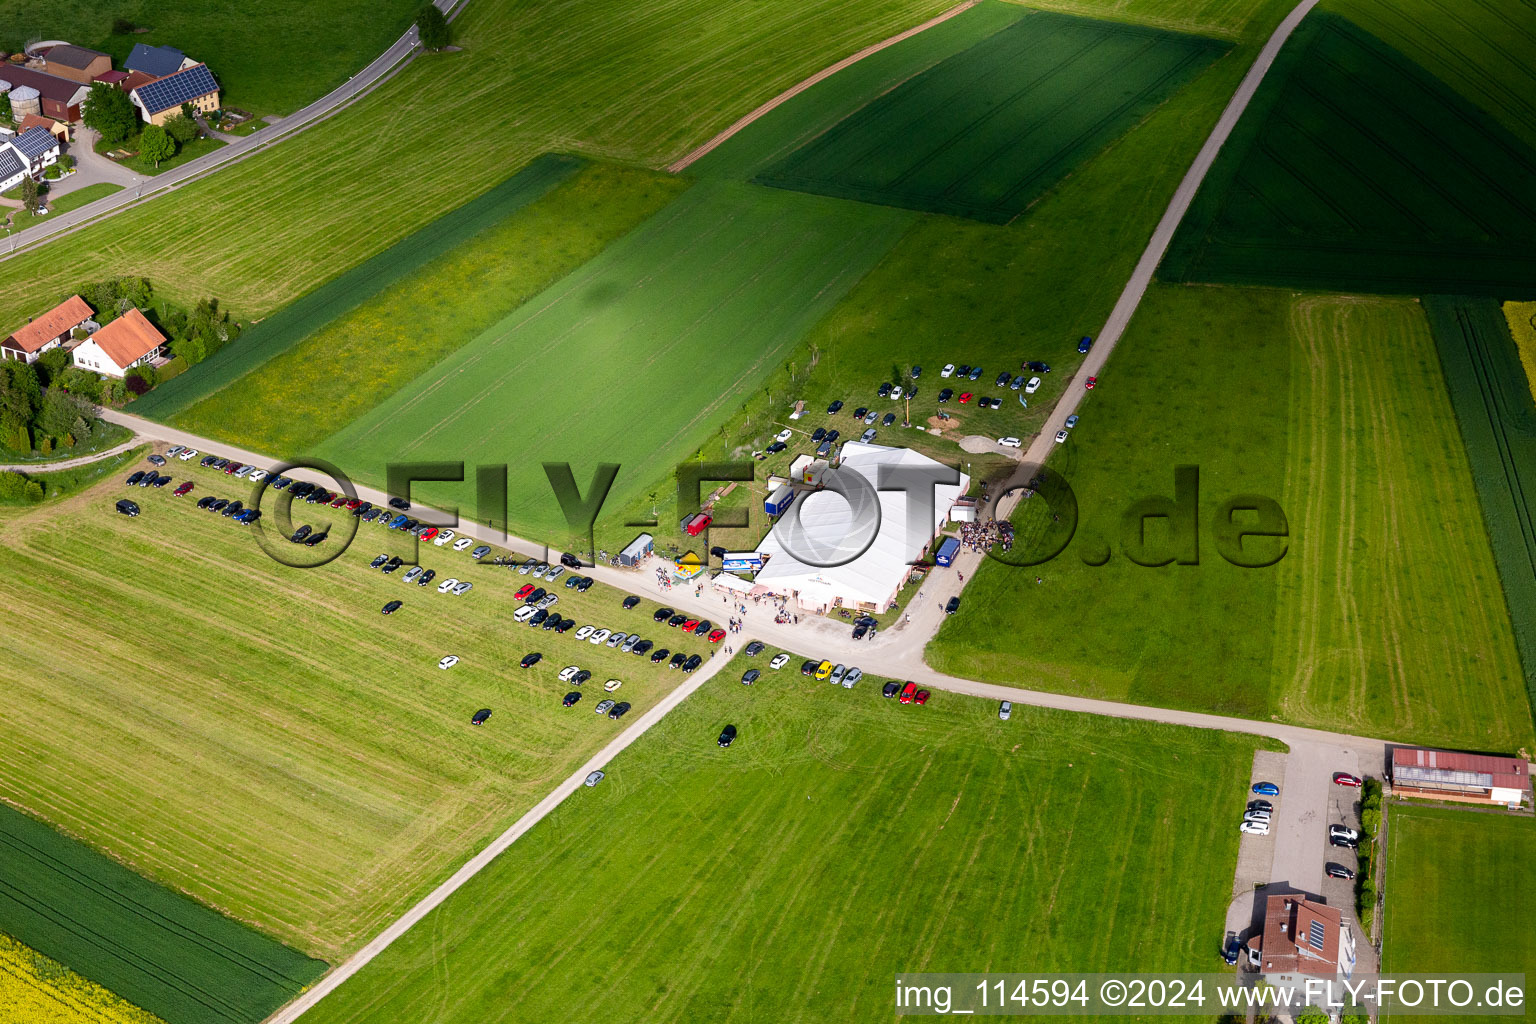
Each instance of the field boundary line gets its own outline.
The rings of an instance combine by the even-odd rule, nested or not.
[[[759,119],[791,99],[838,72],[878,52],[940,24],[975,6],[980,0],[963,0],[963,2],[920,24],[888,38],[868,46],[797,83],[761,105],[680,159],[667,166],[666,171],[675,174],[680,173]]]
[[[462,865],[457,871],[359,950],[297,998],[269,1018],[264,1024],[290,1024],[354,975],[451,896],[580,788],[589,773],[605,767],[616,756],[636,741],[731,661],[729,657],[712,658],[691,678],[680,684],[583,764],[499,836]]]

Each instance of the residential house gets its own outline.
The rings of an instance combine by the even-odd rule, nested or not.
[[[179,113],[182,104],[189,103],[200,112],[206,113],[219,109],[219,87],[210,70],[204,64],[195,64],[173,74],[134,88],[130,94],[135,105],[139,107],[143,120],[152,124],[163,125],[165,121]]]
[[[45,128],[36,126],[15,135],[0,136],[0,192],[11,188],[27,177],[40,175],[43,169],[56,163],[60,154],[59,140]]]
[[[1481,755],[1410,747],[1393,748],[1391,779],[1392,795],[1516,808],[1532,800],[1531,764],[1525,758]]]
[[[113,377],[122,378],[131,367],[150,363],[158,354],[167,340],[136,307],[131,307],[126,313],[102,327],[73,350],[73,363],[79,368]]]
[[[94,314],[91,308],[78,294],[71,297],[47,312],[33,319],[0,342],[0,358],[32,363],[43,353],[66,342],[75,328],[87,326]]]
[[[1355,944],[1351,930],[1338,909],[1298,893],[1273,895],[1267,898],[1262,938],[1258,946],[1259,972],[1264,982],[1276,988],[1292,988],[1302,1000],[1312,993],[1322,997],[1321,982],[1340,983],[1351,979],[1356,961]],[[1255,943],[1250,939],[1249,948],[1253,950]]]
[[[178,49],[168,46],[156,46],[140,43],[135,45],[124,62],[124,69],[129,72],[141,72],[155,79],[166,77],[198,63],[189,58]]]
[[[38,91],[40,99],[40,113],[44,116],[64,122],[79,122],[81,114],[81,106],[89,91],[89,86],[73,80],[56,76],[34,68],[8,64],[0,70],[0,75],[15,88],[30,87]]]
[[[43,57],[45,72],[56,77],[88,85],[99,75],[112,70],[111,57],[105,53],[65,43],[39,50],[35,55]]]

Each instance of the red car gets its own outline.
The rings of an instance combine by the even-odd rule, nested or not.
[[[355,510],[357,508],[361,505],[361,500],[354,498],[349,500],[345,503],[344,508],[349,511]]]
[[[430,541],[438,535],[439,531],[437,527],[431,527],[419,533],[419,539],[425,541]]]
[[[916,684],[912,682],[908,682],[902,690],[900,694],[900,703],[905,704],[911,704],[917,692],[917,688]]]
[[[961,394],[958,399],[959,404],[967,404],[973,396],[972,393],[967,392]]]
[[[699,620],[695,619],[688,619],[683,624],[682,629],[686,632],[692,632],[698,625]]]
[[[331,507],[336,508],[341,508],[346,505],[348,499],[343,495],[338,495],[330,503]]]
[[[924,705],[927,703],[930,696],[930,692],[926,690],[919,690],[915,696],[915,703],[919,705]]]
[[[515,599],[521,601],[525,599],[533,592],[535,588],[533,584],[526,584],[517,591],[515,595]]]
[[[173,496],[182,496],[192,490],[193,486],[193,482],[187,481],[182,484],[173,492]]]
[[[242,468],[242,464],[232,461],[225,466],[223,471],[228,475],[232,474]]]
[[[1337,772],[1333,774],[1332,781],[1339,785],[1358,788],[1362,786],[1362,781],[1359,777],[1343,772]]]
[[[1091,390],[1096,387],[1097,377],[1091,376],[1087,378],[1085,385],[1085,389]]]
[[[711,643],[719,643],[724,637],[726,635],[724,630],[717,628],[708,634],[708,638]]]

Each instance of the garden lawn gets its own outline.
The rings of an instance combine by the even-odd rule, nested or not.
[[[995,702],[940,693],[922,707],[880,698],[881,680],[866,678],[850,690],[801,677],[797,657],[780,672],[767,669],[772,648],[753,659],[739,657],[614,760],[596,788],[581,788],[454,896],[308,1013],[319,1024],[431,1019],[446,1024],[486,1021],[888,1021],[892,975],[921,971],[1198,970],[1208,965],[1229,896],[1241,793],[1227,807],[1208,798],[1211,778],[1245,777],[1255,748],[1253,738],[1016,707],[1009,722],[998,721]],[[728,722],[740,730],[732,746],[720,749],[715,740]],[[748,666],[764,673],[751,688],[737,682]]]
[[[1397,805],[1390,808],[1383,972],[1403,973],[1462,972],[1528,972],[1536,957],[1536,941],[1524,925],[1536,912],[1536,823],[1532,819],[1453,808]]]
[[[601,164],[589,166],[541,200],[485,228],[336,318],[315,324],[311,333],[241,378],[171,418],[177,426],[211,437],[225,437],[264,452],[296,456],[365,415],[559,278],[598,254],[604,246],[645,219],[686,187],[685,182],[640,169]],[[248,341],[225,350],[238,354]]]
[[[98,143],[97,150],[103,154],[121,148],[136,154],[115,162],[137,174],[149,177],[166,172],[223,147],[227,143],[223,140],[210,137],[199,137],[185,144],[178,145],[177,150],[173,155],[157,164],[137,153],[138,136],[119,144]]]
[[[1280,55],[1198,194],[1160,269],[1171,280],[1231,282],[1384,293],[1464,292],[1515,299],[1536,296],[1536,150],[1406,57],[1337,15],[1320,12],[1307,17]]]
[[[1107,145],[1207,67],[1227,47],[1208,38],[1042,12],[1032,13],[878,96],[753,179],[765,184],[1000,223],[1009,222],[1082,161]]]
[[[126,272],[148,277],[171,299],[186,307],[211,294],[242,318],[263,316],[382,250],[504,179],[543,152],[554,150],[661,167],[790,85],[861,48],[910,27],[953,5],[950,0],[878,0],[853,7],[840,0],[765,5],[758,0],[577,0],[532,6],[515,0],[473,0],[454,23],[455,41],[464,51],[419,58],[367,97],[301,135],[166,196],[7,262],[6,279],[17,284],[0,295],[0,323],[20,322],[64,298],[79,282]],[[474,110],[473,125],[434,133],[431,145],[410,145],[424,123],[446,110]]]
[[[337,86],[385,51],[410,24],[417,6],[413,0],[381,0],[361,6],[336,0],[279,0],[242,7],[237,12],[213,0],[131,0],[109,3],[98,0],[52,0],[44,7],[21,0],[0,0],[0,42],[8,52],[29,40],[61,38],[111,54],[118,69],[136,43],[173,46],[209,66],[220,82],[222,102],[263,114],[288,114]],[[137,31],[115,32],[117,19],[129,20]],[[302,53],[294,51],[294,40],[303,40]]]
[[[701,182],[642,225],[318,447],[317,453],[360,479],[383,483],[388,462],[439,461],[508,466],[510,529],[523,536],[563,535],[568,527],[549,487],[542,462],[569,462],[583,491],[598,463],[618,463],[622,468],[609,499],[620,505],[698,450],[799,338],[882,256],[909,225],[913,215],[890,209],[729,182]],[[462,503],[465,485],[426,485],[418,489],[423,502]]]
[[[560,707],[559,669],[574,662],[594,672],[590,688],[620,677],[623,696],[642,712],[679,681],[679,674],[641,658],[513,624],[514,591],[530,577],[481,564],[447,547],[421,546],[421,564],[475,585],[459,598],[366,569],[381,551],[411,556],[403,536],[366,523],[350,550],[321,569],[291,569],[266,557],[246,527],[193,507],[204,494],[248,500],[253,487],[212,470],[171,460],[173,484],[161,489],[126,488],[119,480],[39,509],[0,511],[0,597],[11,612],[0,678],[7,706],[0,728],[0,795],[146,875],[334,963],[449,874],[625,725],[592,715],[595,693],[570,712]],[[582,595],[557,584],[558,610],[582,623],[629,629],[675,650],[708,654],[707,642],[654,625],[651,605],[623,611],[618,592],[599,586]],[[314,550],[272,541],[287,558],[335,552],[350,515],[300,504],[292,518],[336,534]],[[121,496],[136,500],[143,512],[130,520],[112,510]],[[481,706],[495,713],[483,729],[467,724]],[[541,664],[521,671],[518,661],[532,650],[545,654]],[[392,598],[405,606],[387,619],[379,611]],[[170,493],[185,478],[196,484],[189,496]],[[451,671],[436,668],[447,653],[462,659]],[[58,641],[62,621],[72,621],[67,645]],[[278,531],[268,504],[267,537]]]
[[[1038,569],[987,563],[968,584],[965,611],[947,620],[926,654],[933,665],[958,674],[1063,692],[1268,719],[1448,746],[1509,750],[1531,742],[1532,722],[1510,623],[1469,470],[1425,318],[1415,301],[1298,296],[1279,291],[1154,286],[1066,444],[1051,459],[1075,490],[1081,518],[1070,547]],[[1140,497],[1172,494],[1177,465],[1200,467],[1200,564],[1149,568],[1129,562],[1120,517]],[[1215,517],[1221,501],[1238,494],[1268,495],[1279,502],[1290,524],[1284,558],[1268,569],[1233,567],[1215,550]],[[1020,552],[1050,521],[1041,500],[1019,507]],[[1165,525],[1148,526],[1154,554],[1167,550]],[[1258,552],[1279,550],[1263,538],[1247,542]]]
[[[0,804],[0,927],[32,948],[172,1024],[255,1024],[300,992],[324,972],[327,965],[307,957],[140,875],[16,810]]]

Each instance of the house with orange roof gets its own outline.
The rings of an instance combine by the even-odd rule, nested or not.
[[[23,134],[33,128],[41,127],[61,143],[69,143],[69,131],[67,125],[51,118],[36,114],[27,114],[16,127],[17,134]]]
[[[1319,991],[1318,982],[1342,983],[1351,979],[1356,963],[1356,950],[1352,931],[1339,910],[1299,893],[1270,895],[1267,899],[1262,938],[1257,942],[1250,940],[1247,946],[1259,957],[1259,972],[1265,982],[1274,987],[1294,989],[1303,1000],[1309,992]]]
[[[69,299],[17,329],[0,343],[0,358],[31,363],[45,352],[68,341],[72,331],[78,327],[87,327],[95,313],[79,295],[72,295]]]
[[[130,307],[126,313],[102,327],[73,350],[73,364],[82,369],[121,379],[131,367],[149,364],[160,352],[167,339],[136,307]]]

